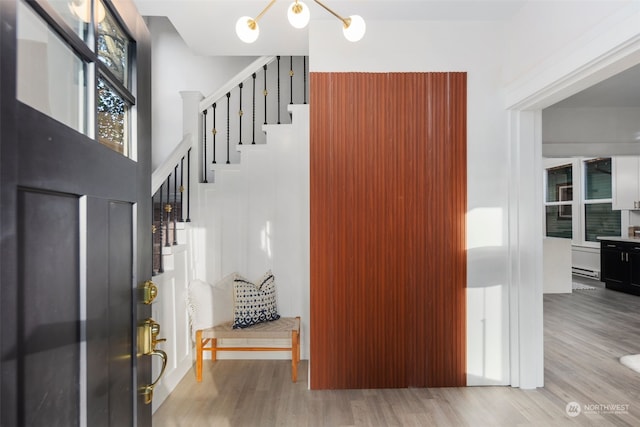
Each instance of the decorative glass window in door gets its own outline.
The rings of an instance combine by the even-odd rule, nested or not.
[[[130,91],[131,57],[133,44],[114,14],[99,0],[95,3],[105,9],[105,17],[98,23],[97,30],[96,50],[99,61],[97,64],[98,72],[97,103],[97,140],[112,149],[126,156],[130,155],[130,149],[129,144],[131,131],[128,118],[130,110],[136,100]]]

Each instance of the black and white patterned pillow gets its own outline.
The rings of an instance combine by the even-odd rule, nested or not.
[[[273,275],[269,269],[256,283],[239,276],[234,279],[234,318],[233,329],[244,328],[263,322],[278,320],[280,316],[277,311],[275,280]]]

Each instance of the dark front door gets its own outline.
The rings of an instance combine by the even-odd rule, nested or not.
[[[1,365],[0,424],[5,426],[151,426],[151,412],[139,390],[151,381],[150,357],[137,355],[136,329],[143,319],[150,316],[150,309],[139,301],[137,287],[151,276],[150,129],[148,36],[140,17],[124,16],[121,25],[133,22],[141,26],[132,31],[136,53],[136,97],[129,116],[131,147],[130,156],[125,156],[55,118],[56,97],[65,96],[64,92],[56,91],[56,72],[49,69],[44,73],[47,79],[39,88],[47,102],[20,102],[17,95],[20,77],[17,72],[16,8],[25,7],[42,12],[38,5],[2,0],[0,4],[1,49],[0,70],[0,173],[2,178],[0,212],[1,259],[0,264]],[[47,25],[49,42],[43,50],[51,54],[51,43],[66,42],[54,26]],[[87,79],[88,86],[98,79]],[[50,68],[57,62],[47,61]]]

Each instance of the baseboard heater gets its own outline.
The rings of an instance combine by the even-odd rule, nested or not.
[[[599,280],[600,276],[600,272],[599,271],[587,268],[579,267],[572,267],[572,274],[574,274],[580,276]]]

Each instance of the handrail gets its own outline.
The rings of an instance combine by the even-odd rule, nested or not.
[[[192,147],[193,141],[191,134],[186,134],[178,145],[167,158],[152,174],[152,182],[151,195],[154,195],[163,184],[167,178],[174,170],[174,168],[187,153],[190,148]]]
[[[199,111],[202,111],[208,108],[215,102],[220,99],[254,73],[265,65],[275,60],[276,56],[263,56],[260,57],[250,64],[244,69],[238,73],[224,85],[211,95],[205,97],[199,104]]]

